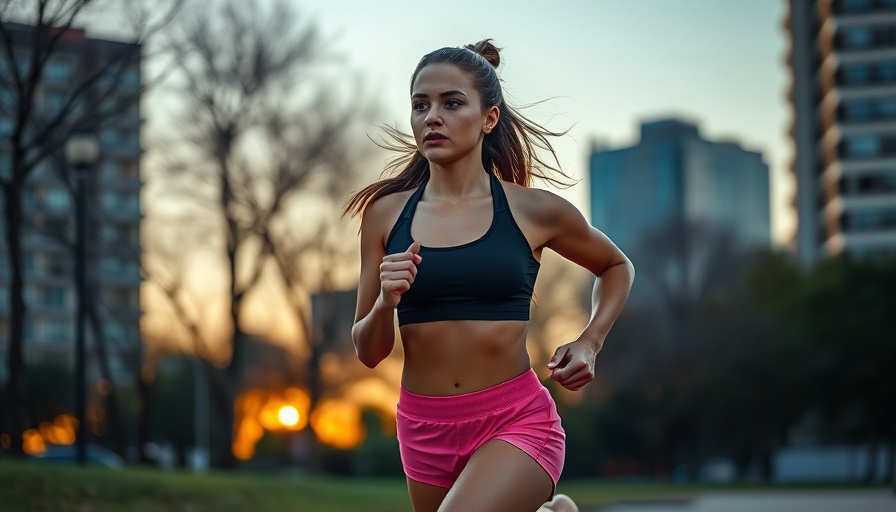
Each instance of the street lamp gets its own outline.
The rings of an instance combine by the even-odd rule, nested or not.
[[[75,356],[75,413],[78,423],[76,437],[76,459],[78,464],[86,465],[85,386],[85,316],[86,282],[86,179],[88,170],[95,164],[99,153],[99,142],[94,134],[83,132],[76,132],[66,142],[64,150],[66,162],[74,174],[76,218],[75,253],[75,281],[77,298],[76,305]]]

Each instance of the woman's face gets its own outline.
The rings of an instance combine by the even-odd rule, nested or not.
[[[480,95],[466,74],[452,64],[431,64],[420,70],[411,88],[411,126],[418,149],[431,163],[450,163],[472,154],[480,158],[482,135],[494,126],[498,118],[498,107],[491,107],[483,112]]]

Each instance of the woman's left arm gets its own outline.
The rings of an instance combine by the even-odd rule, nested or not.
[[[565,258],[591,271],[597,278],[594,286],[592,310],[589,321],[577,339],[558,348],[547,367],[552,371],[551,378],[570,390],[578,390],[594,378],[595,359],[628,297],[634,277],[634,268],[631,262],[615,244],[603,233],[590,225],[573,205],[556,195],[545,193],[547,200],[540,204],[545,207],[542,225],[547,227],[548,238],[543,247],[549,248]]]

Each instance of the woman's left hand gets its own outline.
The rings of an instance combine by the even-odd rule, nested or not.
[[[572,391],[577,391],[594,379],[595,373],[594,367],[597,354],[599,350],[592,342],[579,339],[559,347],[547,365],[548,369],[552,370],[551,378],[559,383],[564,387]]]

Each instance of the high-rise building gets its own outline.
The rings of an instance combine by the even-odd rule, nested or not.
[[[592,224],[607,234],[620,248],[635,260],[638,252],[649,249],[642,247],[644,235],[659,228],[671,219],[684,219],[714,226],[729,233],[734,241],[744,247],[767,247],[771,246],[769,171],[760,153],[746,150],[732,142],[714,142],[703,139],[695,125],[675,118],[642,123],[639,143],[633,146],[613,149],[594,148],[590,161],[590,191]]]
[[[47,61],[35,92],[34,127],[54,120],[62,109],[71,109],[70,119],[94,119],[100,144],[100,158],[86,179],[88,220],[87,263],[91,295],[97,300],[101,327],[111,357],[107,358],[114,374],[130,373],[125,360],[137,360],[121,351],[140,347],[140,224],[141,220],[140,135],[142,120],[138,103],[141,92],[140,47],[132,44],[88,38],[83,30],[71,29],[61,35],[57,47]],[[73,360],[76,299],[73,263],[74,202],[61,148],[40,161],[30,174],[20,197],[23,207],[22,255],[27,309],[24,344],[26,362],[50,358]],[[30,66],[30,47],[35,33],[32,26],[4,22],[15,59],[11,61],[5,54],[0,59],[0,82],[4,82],[5,97],[0,97],[0,103],[6,102],[0,110],[0,173],[10,175],[12,158],[9,137],[15,125],[16,108],[10,104],[9,85],[14,79],[13,64],[22,72]],[[0,248],[0,362],[6,359],[9,336],[10,314],[9,296],[10,276],[8,247],[4,235]],[[73,88],[84,85],[86,77],[95,76],[73,102]],[[88,327],[87,349],[89,358],[96,345]],[[110,108],[109,113],[84,112],[91,108]],[[5,219],[0,215],[0,235],[6,231]],[[110,62],[116,62],[106,72],[102,71]],[[121,58],[125,52],[137,57]],[[3,362],[0,374],[7,369]]]
[[[810,265],[827,256],[846,252],[859,256],[884,250],[896,252],[896,0],[789,0],[789,11],[784,24],[790,40],[787,62],[793,75],[789,97],[794,112],[791,133],[796,149],[792,169],[798,186],[794,202],[798,217],[795,245],[800,263]]]

